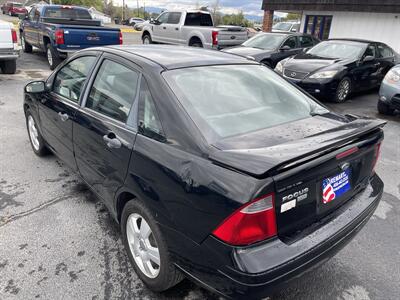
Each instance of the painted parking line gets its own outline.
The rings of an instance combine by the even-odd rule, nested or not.
[[[122,28],[119,30],[123,33],[135,33],[139,31],[133,29],[127,28]]]

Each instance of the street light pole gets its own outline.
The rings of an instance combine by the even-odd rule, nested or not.
[[[122,15],[122,20],[125,20],[125,0],[123,0]]]

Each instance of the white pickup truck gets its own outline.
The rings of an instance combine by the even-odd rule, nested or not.
[[[0,20],[0,67],[4,75],[5,74],[14,74],[16,71],[16,60],[19,56],[19,49],[17,35],[12,23]]]
[[[167,11],[160,14],[156,19],[151,21],[143,27],[142,39],[143,44],[160,43],[166,44],[185,45],[197,47],[201,47],[211,49],[220,49],[233,46],[240,45],[248,39],[247,29],[240,26],[219,26],[215,27],[210,13],[202,10],[189,10],[187,11]]]

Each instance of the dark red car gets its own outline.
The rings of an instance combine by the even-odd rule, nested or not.
[[[11,16],[17,16],[21,14],[27,14],[28,12],[26,8],[24,7],[22,3],[14,2],[8,2],[4,3],[1,9],[3,14],[7,14]]]

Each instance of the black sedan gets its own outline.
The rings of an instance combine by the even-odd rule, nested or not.
[[[295,83],[309,93],[319,98],[331,100],[338,103],[346,101],[352,93],[375,88],[379,86],[387,72],[398,62],[398,54],[385,44],[371,41],[342,39],[340,40],[329,40],[320,43],[308,51],[282,61],[276,66],[275,70],[291,81]]]
[[[222,50],[223,51],[251,58],[268,66],[274,68],[278,62],[284,59],[297,54],[319,43],[319,40],[307,34],[295,33],[259,33],[239,46]]]
[[[225,297],[252,299],[268,295],[281,284],[299,275],[333,255],[347,243],[369,219],[379,203],[383,190],[383,183],[374,171],[383,137],[383,122],[339,115],[328,110],[265,66],[238,56],[209,50],[157,45],[151,46],[116,46],[80,51],[63,63],[47,80],[29,83],[25,88],[24,108],[27,127],[33,151],[40,156],[52,151],[75,170],[105,204],[120,225],[125,248],[135,271],[145,284],[154,291],[164,291],[178,283],[184,276]]]

